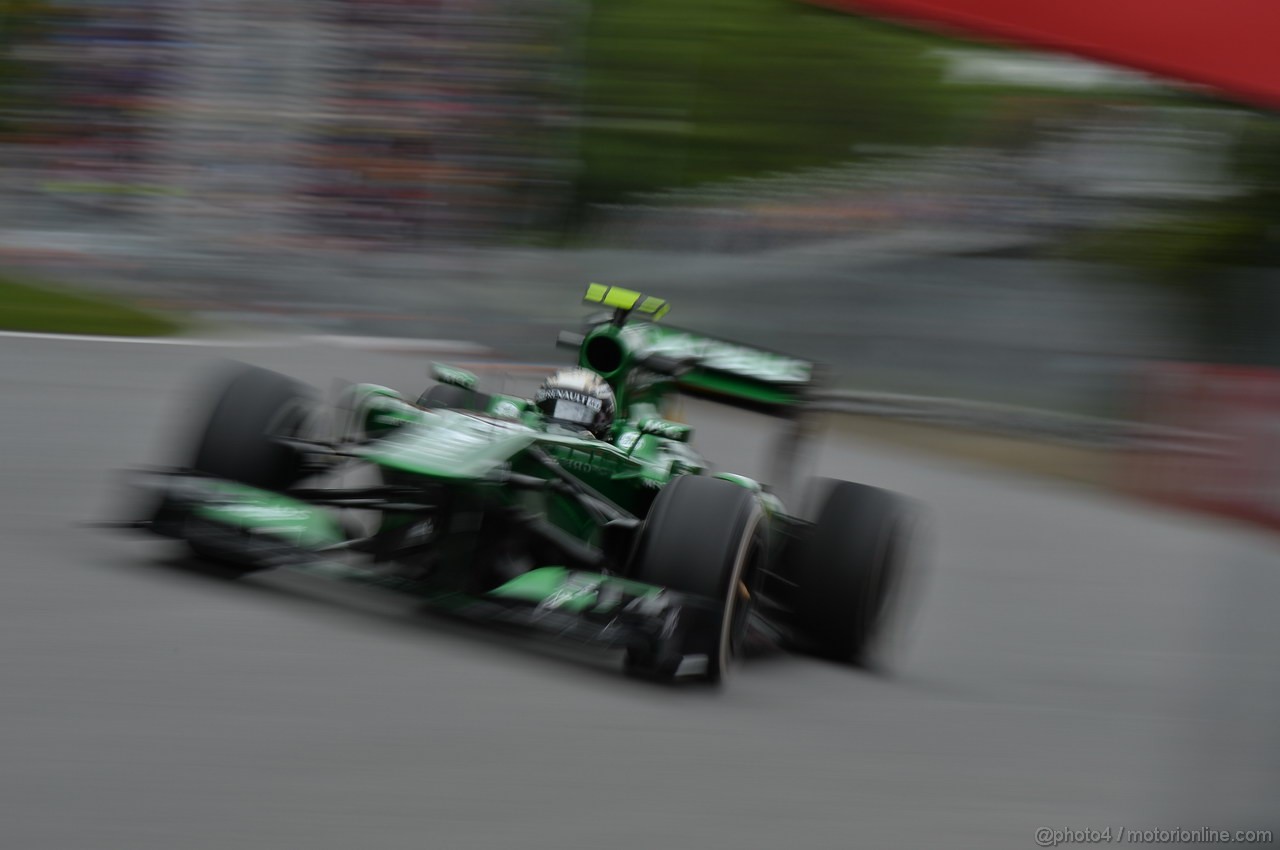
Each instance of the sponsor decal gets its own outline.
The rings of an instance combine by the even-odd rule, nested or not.
[[[505,400],[495,404],[491,414],[498,417],[511,418],[518,418],[520,411],[519,407],[513,402]]]
[[[544,613],[561,608],[585,597],[595,597],[601,584],[601,580],[571,575],[563,584],[536,606],[535,613],[540,612]]]
[[[432,519],[428,518],[412,525],[406,535],[405,539],[406,545],[416,545],[424,543],[434,535],[435,531],[435,524]]]
[[[602,409],[603,403],[601,399],[580,391],[561,388],[546,388],[538,390],[536,401],[540,403],[544,401],[555,399],[564,400],[583,405],[592,410],[597,411]]]

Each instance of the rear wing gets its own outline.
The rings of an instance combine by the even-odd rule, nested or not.
[[[802,406],[815,382],[816,365],[809,360],[656,323],[670,309],[666,301],[623,288],[591,283],[585,301],[613,309],[612,317],[598,319],[584,336],[566,342],[580,347],[579,362],[616,384],[634,366],[668,375],[682,392],[709,397],[733,405],[788,415]],[[645,318],[630,320],[635,313]]]
[[[637,350],[649,356],[658,356],[690,363],[689,368],[676,376],[675,382],[682,391],[734,404],[781,413],[802,404],[814,383],[816,364],[802,359],[673,327],[662,327],[647,323],[634,323],[626,329],[638,338]]]

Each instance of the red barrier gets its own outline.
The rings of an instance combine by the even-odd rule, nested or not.
[[[1271,0],[1076,0],[1067,3],[1036,0],[810,0],[817,4],[850,12],[913,19],[1028,46],[1068,52],[1216,88],[1230,96],[1274,109],[1280,105],[1280,4]]]
[[[1219,435],[1207,454],[1197,455],[1152,453],[1134,456],[1127,468],[1128,488],[1143,497],[1185,508],[1216,513],[1280,527],[1280,369],[1202,364],[1162,364],[1152,370],[1144,395],[1143,418],[1148,422]]]

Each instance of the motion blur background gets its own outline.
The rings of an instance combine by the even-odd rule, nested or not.
[[[397,336],[438,336],[448,294],[461,289],[522,316],[541,303],[559,310],[587,274],[655,289],[678,302],[686,321],[814,355],[865,386],[986,398],[1083,412],[1122,413],[1137,363],[1156,356],[1280,363],[1280,342],[1263,330],[1279,308],[1266,278],[1275,260],[1276,120],[1198,89],[1060,55],[1021,51],[779,0],[600,2],[473,0],[338,0],[196,3],[173,0],[5,0],[0,68],[0,260],[80,284],[117,289],[164,309]],[[533,341],[499,335],[502,345],[526,356]],[[727,291],[757,294],[727,311]],[[771,290],[786,278],[787,299]]]
[[[990,629],[917,670],[914,723],[928,724],[930,707],[965,698],[929,690],[930,671],[963,670],[980,654],[978,701],[1015,715],[1029,692],[1001,690],[1002,675],[1038,677],[1056,701],[1090,693],[1073,718],[1098,723],[1172,724],[1135,754],[1162,792],[1135,798],[1129,773],[1110,806],[1090,806],[1088,780],[1106,761],[1073,763],[1071,738],[1029,729],[1018,747],[986,727],[956,733],[985,741],[1019,767],[979,788],[992,816],[1073,828],[1067,814],[1191,811],[1203,801],[1216,822],[1126,826],[1275,826],[1265,802],[1280,790],[1274,540],[1257,531],[1151,505],[1280,525],[1280,122],[1223,91],[1055,54],[781,0],[0,0],[0,329],[272,340],[305,334],[429,341],[470,357],[551,363],[555,332],[574,321],[573,308],[588,279],[652,292],[672,302],[679,325],[783,350],[825,363],[830,387],[914,396],[984,427],[923,429],[884,398],[889,419],[840,425],[908,451],[901,465],[886,464],[908,491],[941,507],[939,543],[983,541],[968,555],[977,585],[942,582]],[[1066,643],[1105,633],[1103,614],[1133,619],[1112,653],[1095,646],[1067,667],[1000,666],[1008,644],[1025,641],[1038,625],[1021,605],[1079,601],[1078,614],[1061,613]],[[162,359],[152,350],[111,355],[73,347],[52,358],[14,347],[0,362],[22,394],[75,373],[81,362],[107,369],[104,386],[144,383]],[[1049,497],[1022,479],[981,477],[965,518],[961,472],[932,478],[912,464],[990,462],[1089,488]],[[1062,571],[1020,571],[1036,559],[1074,571],[1069,549],[1097,534],[1083,584],[1063,585]],[[937,827],[962,821],[939,772],[916,786],[938,814]],[[37,403],[10,393],[12,445],[36,447],[42,426],[16,411]],[[1007,510],[1039,504],[1046,512],[1022,517],[1026,536],[1001,549]],[[1064,788],[1035,785],[1020,798],[1019,769],[1076,775]],[[928,754],[873,754],[878,770],[907,775]],[[949,733],[953,720],[930,727],[931,750],[965,761]],[[1005,602],[985,607],[963,589],[999,584]],[[973,846],[1024,846],[985,824]],[[1154,429],[1099,441],[1098,421]],[[1051,630],[1026,646],[1064,665]],[[1013,750],[1057,753],[1058,765],[1018,762]],[[15,454],[9,480],[46,481]],[[141,444],[105,446],[118,460],[141,459]],[[248,354],[285,369],[323,361]],[[961,532],[948,538],[946,504],[957,505]],[[45,522],[68,500],[51,484]],[[1024,434],[1028,410],[1056,424]],[[1114,611],[1101,601],[1108,586],[1128,602]],[[1211,795],[1200,780],[1229,774]],[[878,846],[898,846],[886,825]]]
[[[654,289],[679,304],[683,321],[816,356],[863,386],[984,398],[1082,412],[1123,414],[1137,363],[1156,356],[1280,363],[1280,342],[1263,330],[1279,308],[1266,279],[1275,259],[1276,120],[1200,89],[1067,57],[972,41],[780,0],[597,2],[474,0],[329,0],[197,3],[174,0],[5,0],[0,57],[0,259],[8,267],[147,299],[150,306],[228,318],[400,336],[440,336],[453,299],[552,320],[588,275]],[[485,341],[526,356],[547,337],[516,332]],[[455,323],[449,336],[478,332]]]

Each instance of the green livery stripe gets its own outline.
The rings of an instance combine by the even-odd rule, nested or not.
[[[599,574],[568,570],[564,567],[551,566],[534,569],[517,577],[490,591],[487,595],[525,601],[545,607],[574,612],[584,611],[596,604],[602,586],[608,585],[633,596],[651,596],[661,592],[661,588],[641,583]]]
[[[685,388],[717,396],[740,399],[747,402],[772,407],[784,407],[798,404],[801,400],[799,393],[786,386],[756,382],[749,378],[695,371],[679,378],[679,385]]]
[[[801,403],[814,378],[814,364],[807,360],[647,322],[632,322],[620,333],[627,347],[638,357],[656,354],[679,360],[690,360],[695,364],[691,370],[679,376],[676,383],[684,389],[765,407],[789,407]]]
[[[562,567],[542,567],[520,575],[495,589],[490,591],[490,595],[522,599],[539,602],[548,597],[563,585],[569,571]]]
[[[336,544],[346,540],[345,535],[323,508],[273,493],[232,482],[210,481],[203,484],[207,489],[208,503],[196,505],[195,513],[204,518],[225,525],[244,528],[255,534],[266,534],[299,547],[314,548]]]
[[[535,603],[540,606],[579,613],[595,604],[603,577],[598,575],[572,572],[562,567],[544,567],[526,573],[491,591],[489,595],[522,600]]]
[[[775,385],[790,385],[796,387],[809,384],[813,380],[814,364],[803,359],[665,326],[637,322],[628,326],[626,333],[633,349],[644,354],[659,354],[677,359],[689,358],[696,361],[695,373],[705,371],[722,373],[744,379]]]
[[[361,453],[364,458],[380,466],[438,479],[457,480],[463,479],[478,480],[500,467],[529,446],[538,436],[537,432],[513,420],[477,416],[458,411],[440,410],[424,413],[422,420],[362,449]],[[519,415],[519,409],[500,411],[502,416]]]

